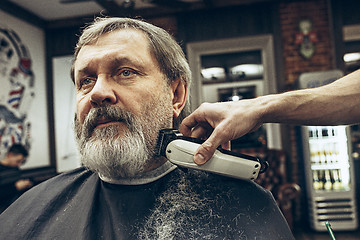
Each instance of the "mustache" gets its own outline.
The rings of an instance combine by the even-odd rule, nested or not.
[[[123,122],[127,126],[130,131],[134,131],[136,123],[136,116],[130,112],[123,109],[117,106],[102,106],[104,107],[91,108],[84,121],[82,128],[82,133],[86,138],[90,137],[97,126],[102,123],[107,122]],[[77,116],[75,114],[75,124],[81,124],[77,120]]]

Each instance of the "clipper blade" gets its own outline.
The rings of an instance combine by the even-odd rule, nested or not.
[[[163,129],[159,131],[158,140],[157,138],[157,143],[154,150],[155,154],[155,156],[162,156],[166,157],[166,148],[168,144],[172,141],[176,139],[181,135],[179,131],[174,129]]]

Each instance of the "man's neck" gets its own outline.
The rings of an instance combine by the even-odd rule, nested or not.
[[[162,157],[154,157],[152,161],[151,160],[152,164],[147,167],[146,167],[144,172],[150,172],[160,167],[166,162],[167,162],[167,159],[166,158],[161,156]]]
[[[143,173],[136,176],[127,178],[111,179],[107,178],[103,176],[99,175],[100,179],[104,181],[112,184],[125,185],[141,185],[150,183],[155,181],[161,178],[177,168],[176,166],[171,163],[167,161],[160,166],[149,171],[147,171]]]

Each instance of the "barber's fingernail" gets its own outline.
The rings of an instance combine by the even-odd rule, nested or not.
[[[199,165],[203,164],[205,163],[205,159],[203,155],[201,154],[196,154],[194,157],[194,162]]]

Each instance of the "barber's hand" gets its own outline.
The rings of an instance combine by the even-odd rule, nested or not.
[[[217,147],[229,143],[229,141],[240,137],[251,131],[255,130],[261,126],[260,118],[253,107],[255,103],[254,99],[250,100],[243,100],[236,102],[210,103],[204,103],[190,115],[182,121],[179,131],[184,135],[196,138],[207,139],[198,149],[194,157],[194,162],[200,165],[206,163],[213,155]]]

